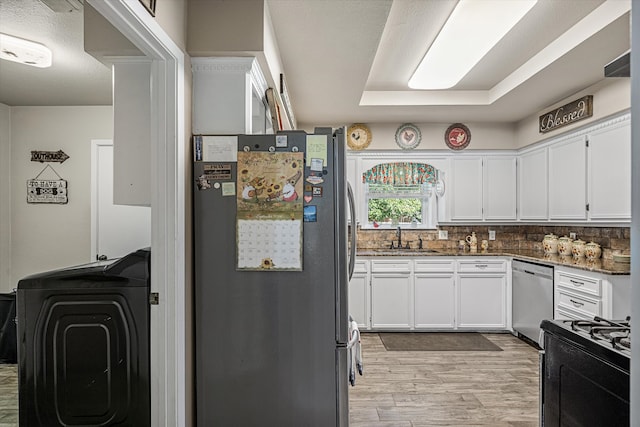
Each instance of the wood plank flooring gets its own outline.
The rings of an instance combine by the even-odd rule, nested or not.
[[[350,427],[416,427],[439,426],[538,427],[538,354],[536,350],[509,334],[482,334],[504,350],[503,351],[443,352],[419,351],[386,351],[377,334],[372,333],[362,333],[364,376],[357,376],[355,387],[350,387]],[[0,365],[0,427],[17,427],[18,398],[17,365]]]
[[[356,387],[350,387],[350,427],[415,427],[438,426],[538,427],[538,351],[510,334],[482,334],[504,351],[473,351],[465,352],[443,351],[387,351],[376,333],[362,333],[364,376],[356,377]]]
[[[17,365],[13,364],[0,364],[0,427],[13,427],[18,426],[18,380]]]

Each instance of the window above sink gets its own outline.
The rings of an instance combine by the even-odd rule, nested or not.
[[[439,171],[431,165],[426,163],[406,162],[396,162],[392,163],[380,163],[365,171],[362,176],[366,206],[366,221],[360,225],[366,228],[389,228],[393,227],[431,229],[435,229],[437,224],[437,192],[444,187],[439,178]]]

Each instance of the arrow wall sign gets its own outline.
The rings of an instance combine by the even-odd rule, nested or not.
[[[42,162],[40,163],[47,162],[57,162],[62,163],[66,160],[70,158],[68,155],[61,150],[56,151],[31,151],[31,161]]]

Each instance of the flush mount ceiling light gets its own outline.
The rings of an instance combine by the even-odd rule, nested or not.
[[[456,7],[420,63],[417,69],[409,81],[408,86],[413,89],[447,89],[456,85],[502,37],[522,19],[536,4],[538,0],[512,0],[508,1],[500,0],[460,0]]]
[[[51,50],[42,44],[30,41],[5,34],[0,33],[0,59],[3,59],[28,65],[43,68],[52,66],[52,54]]]

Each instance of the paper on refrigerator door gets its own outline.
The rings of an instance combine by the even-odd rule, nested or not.
[[[304,160],[303,153],[283,152],[238,152],[237,189],[237,269],[266,271],[285,270],[302,271],[303,205],[302,201]]]
[[[202,160],[206,162],[237,162],[238,142],[238,136],[202,136],[201,146],[202,152]]]

